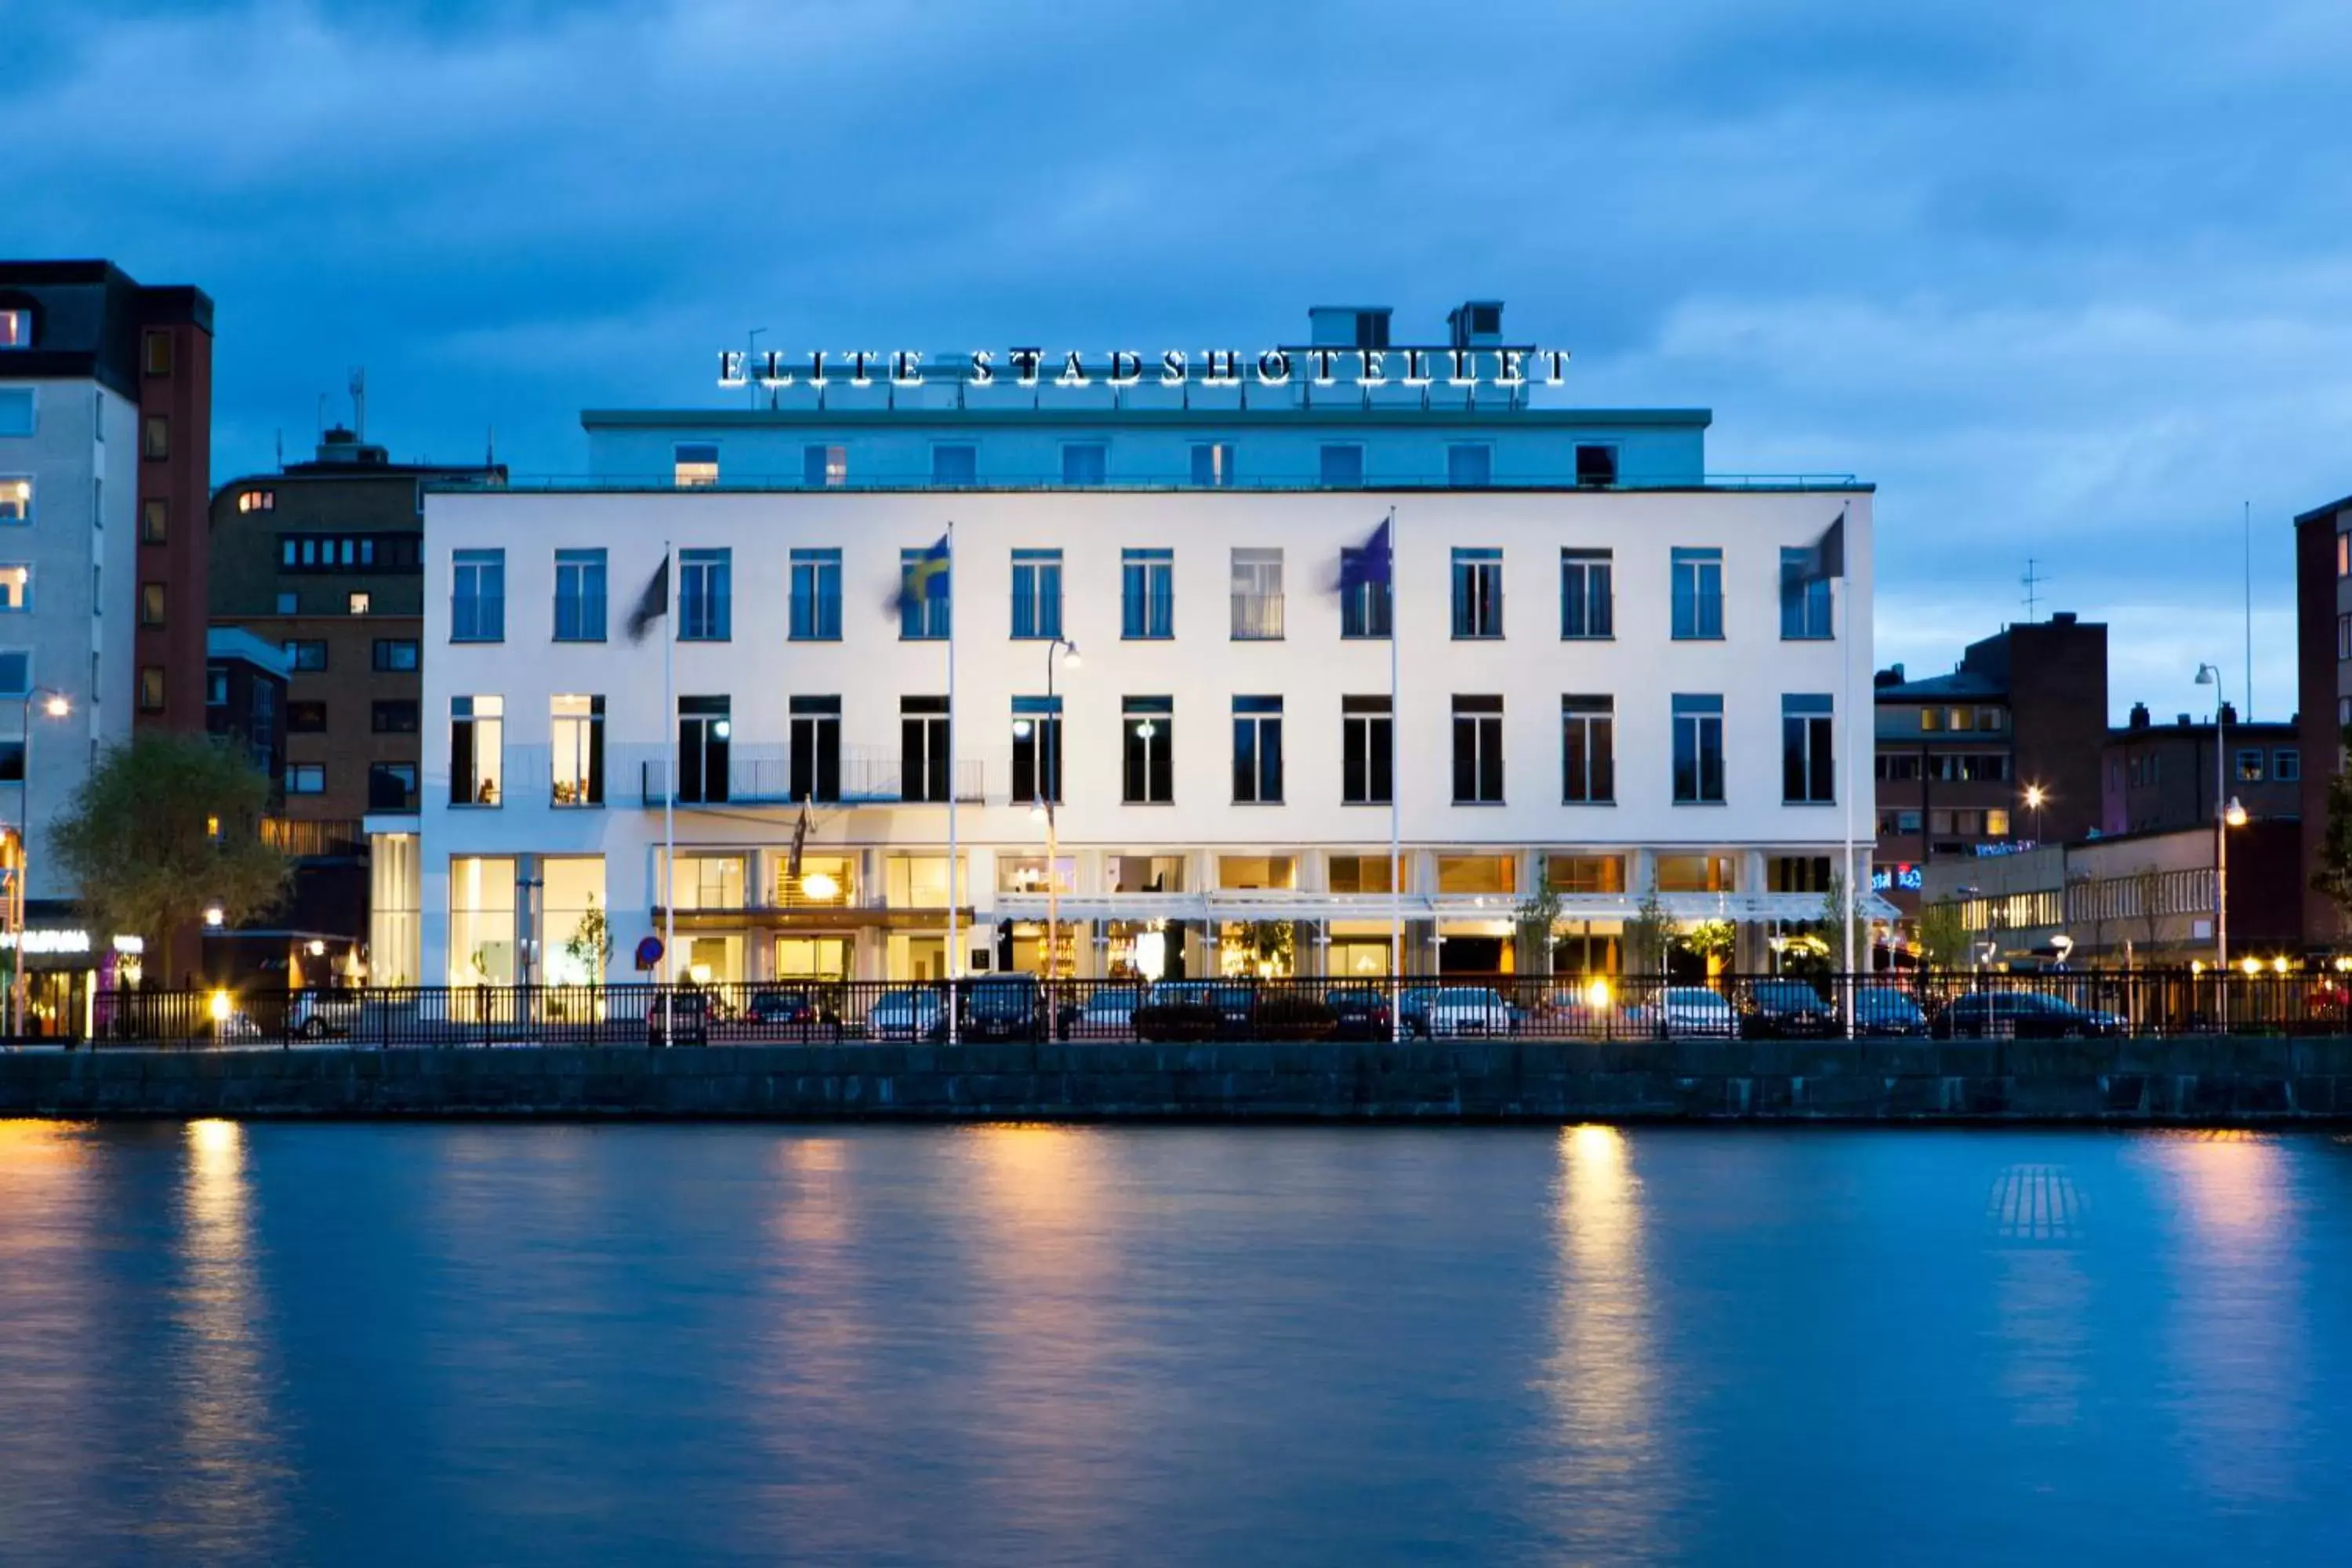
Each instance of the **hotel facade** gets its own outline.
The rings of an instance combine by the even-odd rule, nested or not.
[[[373,973],[380,983],[573,982],[627,973],[638,945],[676,920],[664,977],[932,979],[947,973],[951,897],[965,971],[1051,966],[1066,976],[1203,976],[1274,966],[1302,973],[1387,974],[1400,913],[1406,973],[1500,973],[1528,961],[1514,940],[1518,908],[1547,889],[1559,900],[1557,969],[1611,971],[1623,925],[1650,896],[1678,922],[1732,921],[1750,964],[1780,924],[1818,921],[1850,827],[1869,867],[1868,730],[1872,493],[1848,477],[1710,479],[1704,411],[1554,407],[1508,374],[1498,306],[1474,302],[1448,320],[1451,379],[1386,382],[1387,310],[1317,310],[1310,336],[1329,380],[1056,384],[1057,354],[1034,382],[949,383],[750,378],[738,408],[588,413],[589,482],[428,494],[425,542],[424,775],[416,814],[374,814]],[[1340,589],[1344,560],[1389,522],[1394,581]],[[907,568],[953,530],[943,597],[904,599]],[[1844,578],[1833,587],[1806,566],[1842,516]],[[668,559],[664,612],[633,639],[632,615]],[[950,889],[950,795],[961,865]],[[662,848],[674,815],[675,879]]]

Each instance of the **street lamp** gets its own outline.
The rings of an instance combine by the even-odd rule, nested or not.
[[[1047,918],[1042,969],[1045,981],[1049,985],[1057,970],[1058,897],[1057,837],[1058,763],[1060,717],[1055,707],[1055,671],[1057,656],[1074,669],[1084,662],[1076,643],[1056,635],[1048,644],[1046,658],[1046,699],[1043,722],[1035,726],[1037,758],[1033,775],[1033,819],[1042,817],[1046,829],[1046,865]]]
[[[2227,828],[2243,826],[2248,816],[2242,804],[2226,793],[2226,711],[2220,672],[2212,663],[2200,663],[2194,683],[2216,688],[2216,820],[2215,834],[2216,889],[2216,971],[2225,976],[2229,968],[2227,928]]]
[[[71,702],[65,693],[51,688],[32,688],[19,697],[22,750],[18,817],[16,826],[17,864],[14,892],[9,907],[10,923],[16,937],[15,965],[11,989],[10,1028],[12,1037],[23,1037],[27,1009],[27,974],[25,948],[29,875],[30,788],[33,777],[33,730],[30,722],[34,701],[39,698],[44,714],[53,719],[65,719],[71,711]]]
[[[2032,815],[2032,837],[2038,846],[2042,833],[2041,811],[2047,794],[2039,784],[2027,785],[2023,793],[2024,803]]]

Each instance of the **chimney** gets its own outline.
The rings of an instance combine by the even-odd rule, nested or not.
[[[2186,712],[2181,712],[2177,717],[2177,726],[2187,729],[2191,723],[2191,716]]]
[[[1499,347],[1502,342],[1502,302],[1498,300],[1470,300],[1450,311],[1447,320],[1449,346],[1455,349]]]
[[[1879,688],[1896,686],[1906,683],[1905,670],[1902,663],[1898,662],[1887,668],[1876,672],[1874,678],[1874,686]]]
[[[2128,718],[2128,728],[2133,731],[2144,731],[2150,728],[2150,712],[2145,702],[2135,702],[2130,710]]]
[[[2063,611],[2053,613],[2051,622],[2053,626],[2069,626],[2076,625],[2078,617],[2075,612]]]
[[[2226,724],[2233,724],[2239,721],[2236,710],[2231,703],[2225,701],[2220,705],[2220,715],[2222,722]]]

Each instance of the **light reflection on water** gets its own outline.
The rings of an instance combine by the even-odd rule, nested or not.
[[[2352,1147],[2324,1138],[1829,1131],[328,1127],[199,1123],[182,1128],[0,1123],[0,1562],[1123,1562],[2352,1560],[2352,1525],[2336,1505],[2352,1418]]]

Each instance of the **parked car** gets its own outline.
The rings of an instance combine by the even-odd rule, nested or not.
[[[1407,988],[1400,992],[1397,998],[1397,1008],[1404,1034],[1413,1036],[1426,1036],[1429,1032],[1427,1026],[1428,1015],[1440,988],[1435,986],[1424,985]]]
[[[838,1017],[831,1015],[809,993],[793,990],[761,990],[753,993],[746,1002],[741,1021],[761,1033],[781,1033],[793,1038],[841,1037],[841,1025]]]
[[[308,1039],[349,1037],[358,1026],[362,1005],[362,993],[353,987],[310,988],[298,992],[289,1020],[289,1029]]]
[[[656,995],[648,1003],[646,1017],[648,1047],[658,1047],[666,1044],[708,1046],[711,1019],[710,997],[700,990],[681,989]]]
[[[1659,992],[1647,1010],[1654,1027],[1659,1037],[1735,1037],[1739,1032],[1739,1016],[1727,997],[1706,987],[1671,986]]]
[[[1255,987],[1244,984],[1179,981],[1153,984],[1147,1000],[1150,1006],[1203,1005],[1214,1008],[1220,1015],[1223,1037],[1245,1038],[1255,1022]]]
[[[1329,991],[1323,999],[1337,1019],[1334,1038],[1352,1040],[1388,1040],[1394,1032],[1387,999],[1378,991],[1345,989]]]
[[[1839,1017],[1811,985],[1800,980],[1760,980],[1748,988],[1740,1009],[1740,1033],[1747,1037],[1822,1037],[1843,1032]]]
[[[2111,1036],[2124,1032],[2125,1021],[2114,1014],[2083,1008],[2053,994],[2021,991],[1967,994],[1951,1001],[1935,1022],[1934,1034],[1945,1038],[1980,1038],[2005,1036],[2024,1038]]]
[[[1066,1037],[1083,1039],[1123,1038],[1132,1035],[1135,1012],[1145,997],[1142,986],[1107,986],[1095,989],[1082,1004],[1064,1010],[1062,1031]]]
[[[877,998],[867,1015],[866,1032],[868,1038],[941,1041],[947,1037],[946,1009],[939,991],[908,987],[889,990]]]
[[[1929,1021],[1917,1001],[1903,992],[1885,986],[1864,986],[1854,993],[1856,1033],[1876,1037],[1915,1037],[1928,1034]]]
[[[1042,988],[1034,976],[1024,973],[990,976],[972,981],[961,993],[961,1017],[960,1037],[966,1041],[1037,1040],[1045,1037],[1045,1005]]]
[[[1445,986],[1437,988],[1415,1015],[1414,1033],[1431,1038],[1472,1036],[1506,1036],[1512,1032],[1514,1015],[1498,992],[1487,987]]]

